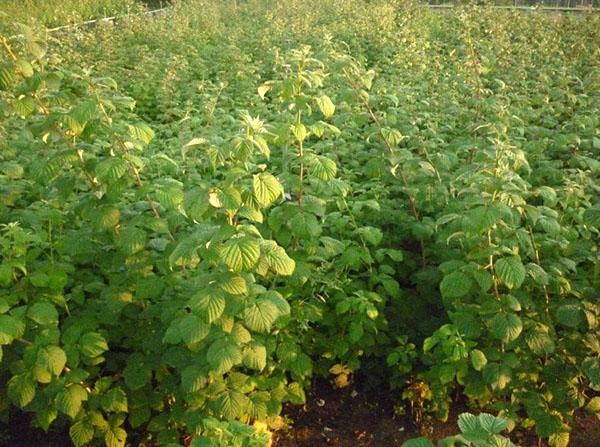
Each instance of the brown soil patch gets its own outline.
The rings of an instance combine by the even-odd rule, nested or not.
[[[394,411],[394,405],[399,405],[398,398],[401,392],[390,392],[386,390],[364,390],[350,386],[343,389],[334,389],[328,382],[318,381],[313,391],[307,394],[307,402],[303,407],[285,406],[284,415],[292,421],[290,427],[275,434],[272,447],[391,447],[400,446],[407,440],[421,435],[408,416],[397,416]],[[594,416],[579,410],[576,415],[571,434],[570,446],[579,447],[600,447],[600,421]],[[469,411],[464,402],[458,402],[454,407],[447,422],[432,421],[429,426],[428,437],[436,441],[458,433],[457,419],[460,412]],[[518,430],[509,435],[516,445],[522,447],[546,447],[546,442],[539,443],[534,431]]]

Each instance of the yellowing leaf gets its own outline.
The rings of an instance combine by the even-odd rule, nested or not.
[[[207,359],[212,371],[217,374],[223,374],[231,370],[236,365],[242,362],[243,357],[239,348],[234,344],[224,339],[217,339],[210,347],[207,353]]]
[[[257,273],[264,275],[270,270],[277,274],[287,276],[292,275],[295,269],[295,261],[287,255],[286,251],[275,242],[273,241],[263,241],[261,244],[261,249],[262,255],[259,262],[259,266],[257,269]]]
[[[94,358],[100,356],[104,352],[108,350],[108,346],[103,336],[98,333],[94,332],[88,332],[81,337],[79,341],[79,345],[81,353],[87,357]]]
[[[126,442],[127,434],[125,430],[119,427],[110,427],[106,432],[104,437],[105,441],[106,447],[124,447]]]
[[[248,328],[254,331],[264,333],[269,332],[273,324],[279,315],[278,309],[274,303],[262,296],[261,298],[257,299],[248,306],[243,313],[244,323]]]
[[[283,188],[279,181],[272,175],[267,173],[262,173],[253,176],[253,194],[255,199],[259,206],[265,208],[275,202],[279,197],[283,195]]]
[[[130,135],[134,137],[138,140],[147,145],[154,137],[154,132],[147,124],[143,123],[138,123],[134,125],[128,125]]]
[[[36,385],[32,378],[26,373],[14,376],[8,381],[7,392],[8,396],[12,401],[16,405],[20,408],[23,408],[32,401],[36,393]]]
[[[335,106],[331,100],[327,95],[324,95],[316,99],[316,101],[319,108],[322,114],[327,118],[331,117],[334,114],[335,110]]]
[[[221,317],[225,308],[225,299],[222,293],[217,290],[211,290],[213,289],[199,292],[190,299],[188,303],[193,312],[203,317],[207,321],[211,323]]]
[[[256,264],[260,255],[260,244],[258,240],[249,236],[243,236],[239,237],[235,237],[226,242],[221,249],[220,254],[223,261],[231,271],[237,272],[251,270]]]
[[[493,317],[490,323],[490,331],[496,338],[506,343],[508,343],[518,338],[522,331],[523,326],[520,318],[515,313],[499,313]]]
[[[80,384],[73,384],[62,390],[56,397],[56,408],[63,413],[64,413],[74,419],[80,411],[83,400],[87,400],[87,392]]]
[[[252,343],[244,349],[243,356],[243,364],[247,367],[258,371],[262,371],[266,367],[267,352],[265,346],[258,343]]]
[[[72,425],[69,430],[69,434],[71,439],[76,447],[82,447],[87,444],[93,439],[95,430],[93,426],[86,422],[87,421],[82,420]]]
[[[301,123],[295,123],[291,126],[291,130],[293,134],[297,141],[301,143],[305,140],[308,135],[308,133],[306,127]]]
[[[487,359],[484,353],[477,349],[473,349],[470,353],[471,362],[473,367],[476,371],[480,371],[484,368],[487,363]]]
[[[337,167],[335,162],[327,157],[319,155],[311,154],[307,156],[307,162],[309,169],[310,174],[319,179],[328,181],[333,179],[336,175],[337,171]]]
[[[179,331],[183,342],[189,345],[200,342],[202,340],[209,334],[210,329],[210,325],[199,317],[193,314],[188,314],[179,321]]]

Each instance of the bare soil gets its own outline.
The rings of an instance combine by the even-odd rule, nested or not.
[[[400,446],[407,440],[422,435],[409,416],[398,416],[394,410],[394,405],[399,405],[398,398],[400,392],[395,393],[384,390],[362,390],[358,387],[351,386],[341,389],[336,389],[326,381],[320,381],[307,396],[307,402],[303,407],[287,406],[284,410],[284,415],[292,421],[289,428],[276,433],[274,437],[273,447],[387,447]],[[600,447],[600,421],[593,415],[577,412],[569,446],[580,447]],[[464,402],[458,402],[454,407],[447,422],[432,421],[428,424],[427,438],[436,441],[458,433],[457,418],[460,413],[468,410]],[[510,436],[515,444],[521,447],[540,447],[548,445],[539,441],[534,431],[514,431]]]

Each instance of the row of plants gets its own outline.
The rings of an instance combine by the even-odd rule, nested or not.
[[[20,42],[1,37],[0,100],[2,104],[0,173],[0,343],[0,408],[5,416],[24,409],[38,428],[65,427],[75,445],[266,445],[270,429],[281,428],[283,403],[301,404],[314,376],[330,376],[339,388],[358,378],[375,386],[392,388],[424,432],[431,416],[446,420],[454,398],[465,395],[473,410],[492,412],[502,418],[463,416],[460,428],[471,434],[447,442],[487,445],[504,429],[532,428],[553,446],[567,446],[575,410],[600,414],[600,348],[598,342],[600,139],[598,117],[600,98],[598,18],[594,15],[562,18],[467,7],[442,15],[424,11],[418,4],[387,0],[370,2],[329,0],[320,2],[250,0],[246,2],[189,2],[176,5],[173,15],[150,22],[134,18],[124,27],[83,31],[50,39],[29,28]]]
[[[170,5],[169,0],[74,0],[4,0],[0,6],[0,18],[13,23],[22,23],[34,26],[53,28],[73,24],[78,24],[85,21],[120,15],[134,14],[142,12],[146,9]]]

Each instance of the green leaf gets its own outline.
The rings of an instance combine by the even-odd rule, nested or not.
[[[486,441],[488,437],[488,433],[481,425],[480,421],[478,417],[472,414],[468,413],[463,413],[459,415],[458,422],[459,429],[461,430],[462,434],[467,441],[474,442],[479,442]]]
[[[27,78],[32,77],[34,74],[34,70],[30,63],[26,60],[22,58],[18,58],[15,62],[15,68],[16,66],[18,72],[23,76]]]
[[[600,419],[600,396],[596,396],[596,397],[591,398],[586,407],[586,410],[596,415],[597,418]]]
[[[106,432],[104,437],[105,441],[106,447],[124,447],[127,439],[127,434],[125,430],[119,427],[110,427]]]
[[[504,418],[485,413],[478,414],[478,419],[481,427],[487,432],[491,434],[498,434],[507,429],[508,425],[508,420],[504,419]]]
[[[119,224],[120,218],[120,210],[114,207],[107,206],[99,209],[94,215],[94,225],[101,230],[111,230]]]
[[[325,118],[330,118],[334,114],[335,110],[335,106],[331,100],[327,95],[323,95],[315,99],[316,102],[321,112]]]
[[[508,310],[518,312],[522,310],[521,304],[519,300],[513,296],[511,295],[503,295],[501,298],[501,305],[504,310]]]
[[[552,338],[548,333],[547,328],[539,326],[537,326],[532,329],[528,331],[525,337],[525,340],[530,349],[536,354],[542,356],[552,354],[555,350],[555,344]]]
[[[490,331],[496,338],[506,343],[513,341],[518,338],[521,333],[523,328],[521,319],[515,313],[500,313],[494,316],[490,322]]]
[[[279,181],[272,175],[268,173],[262,173],[253,176],[253,194],[256,201],[261,208],[266,208],[276,201],[277,199],[283,195],[283,188]]]
[[[492,287],[493,283],[493,276],[487,271],[482,269],[478,270],[472,272],[473,276],[479,287],[482,292],[486,292]]]
[[[52,304],[45,302],[40,302],[34,304],[28,309],[27,314],[28,317],[37,323],[41,325],[45,325],[54,324],[58,322],[58,313],[56,309]]]
[[[271,90],[272,86],[271,84],[264,84],[260,86],[259,86],[257,90],[260,97],[264,99],[265,95]]]
[[[14,111],[23,118],[28,117],[35,109],[35,103],[31,97],[23,97],[13,101],[11,105]]]
[[[138,123],[134,125],[128,125],[128,128],[130,135],[145,144],[149,144],[154,137],[155,136],[154,132],[147,124],[143,123]]]
[[[289,276],[293,274],[295,267],[295,261],[287,255],[286,251],[275,242],[270,240],[261,242],[261,248],[262,254],[259,263],[258,273],[266,274],[269,269],[280,275]]]
[[[337,171],[337,167],[335,162],[327,157],[313,154],[309,154],[307,157],[307,164],[311,175],[322,180],[328,181],[333,179],[336,175]]]
[[[561,432],[563,424],[560,415],[551,413],[546,410],[539,409],[541,410],[535,412],[532,416],[535,422],[536,426],[536,432],[540,438],[546,438]]]
[[[33,378],[39,383],[50,383],[52,380],[52,375],[51,373],[46,367],[35,364],[32,370]]]
[[[74,419],[80,411],[83,401],[87,400],[87,392],[80,384],[72,384],[60,392],[56,397],[55,405],[58,410]]]
[[[36,385],[28,373],[25,373],[13,376],[8,382],[7,391],[7,395],[16,406],[20,408],[23,408],[32,401],[36,393]]]
[[[301,123],[293,123],[290,128],[296,140],[301,143],[305,140],[308,135],[308,133],[305,126]]]
[[[251,222],[258,223],[264,223],[264,216],[262,212],[256,209],[247,206],[243,206],[238,212],[238,216],[246,219]]]
[[[368,227],[363,227],[358,230],[366,242],[373,246],[378,246],[383,239],[383,232],[378,228],[367,226]]]
[[[16,81],[16,76],[14,75],[14,71],[12,66],[3,63],[0,67],[0,91],[9,89]]]
[[[147,406],[142,406],[140,407],[132,407],[129,414],[127,419],[130,426],[134,429],[138,428],[150,420],[151,414],[150,408]]]
[[[247,346],[244,350],[243,355],[243,364],[248,368],[256,370],[261,371],[265,368],[267,359],[267,352],[265,347],[259,343],[253,342]]]
[[[142,355],[134,354],[128,360],[123,372],[125,383],[130,390],[137,390],[143,387],[151,381],[152,377],[152,370],[149,365],[144,364]]]
[[[184,368],[181,374],[182,378],[181,385],[183,391],[187,393],[193,393],[199,391],[205,387],[207,383],[207,374],[205,370],[201,367],[196,365],[191,365],[185,368]]]
[[[574,328],[578,326],[583,320],[583,312],[579,304],[565,304],[558,307],[556,311],[556,321],[560,324],[564,326]]]
[[[157,201],[166,208],[171,209],[178,209],[185,199],[185,195],[183,189],[183,185],[178,181],[171,179],[165,179],[161,185],[159,185],[155,191],[155,196]]]
[[[440,285],[440,290],[443,296],[447,298],[456,298],[464,296],[468,293],[472,285],[472,281],[470,277],[463,273],[458,271],[445,275]]]
[[[233,341],[239,344],[244,344],[249,342],[252,340],[252,336],[248,330],[240,323],[235,323],[231,331],[230,336]]]
[[[292,403],[296,405],[300,405],[306,403],[306,396],[304,390],[301,385],[297,382],[293,382],[288,385],[286,398]]]
[[[250,418],[257,420],[263,420],[267,417],[268,409],[267,405],[271,397],[269,393],[263,391],[253,392],[253,393],[249,395],[248,408],[247,412]]]
[[[549,285],[550,278],[548,274],[543,268],[538,265],[534,263],[528,263],[526,267],[528,273],[537,284],[544,285]]]
[[[229,391],[223,393],[218,401],[219,405],[219,409],[223,418],[230,420],[241,417],[246,411],[248,404],[248,397],[243,393],[236,391]]]
[[[442,364],[437,369],[437,375],[439,379],[442,384],[447,384],[453,382],[456,374],[456,370],[454,366],[449,364]]]
[[[361,321],[353,321],[350,323],[349,332],[349,336],[351,341],[356,343],[357,342],[361,339],[364,334],[364,330],[363,325]]]
[[[37,355],[36,363],[36,367],[48,373],[48,380],[38,380],[39,382],[46,383],[50,382],[51,376],[58,376],[63,370],[66,364],[67,357],[64,351],[57,346],[48,346],[44,348],[40,348]]]
[[[11,343],[14,339],[18,337],[21,331],[21,325],[19,321],[14,317],[10,315],[2,314],[0,316],[0,345],[7,345]]]
[[[260,244],[258,240],[249,236],[233,237],[225,243],[222,248],[220,254],[223,261],[227,265],[229,269],[235,272],[239,272],[252,269],[256,264],[260,256]]]
[[[290,306],[287,300],[279,293],[273,290],[270,290],[263,294],[262,298],[267,300],[273,304],[277,309],[278,313],[278,317],[289,315],[291,310]]]
[[[218,290],[211,289],[213,290],[205,290],[198,293],[190,299],[189,304],[193,312],[204,318],[210,323],[216,321],[224,312],[226,303],[223,294]]]
[[[419,437],[419,438],[410,439],[402,444],[401,447],[434,447],[433,443],[427,439],[423,437]]]
[[[128,412],[128,403],[126,393],[120,388],[113,388],[107,392],[103,397],[102,395],[101,403],[104,410],[108,412]]]
[[[98,163],[95,170],[96,175],[102,183],[107,183],[114,182],[121,178],[129,170],[129,166],[127,162],[123,159],[116,157],[110,157]]]
[[[590,385],[592,389],[596,391],[600,391],[600,360],[596,357],[588,357],[582,362],[581,366],[582,370],[590,381]]]
[[[470,357],[473,368],[477,371],[481,371],[486,365],[487,363],[487,359],[485,355],[482,351],[475,349],[470,352]]]
[[[275,304],[272,301],[265,297],[260,297],[252,302],[244,311],[243,315],[244,323],[248,328],[254,331],[265,333],[269,332],[273,324],[279,315],[279,311]]]
[[[199,342],[208,336],[210,329],[210,324],[208,324],[199,317],[193,314],[188,314],[179,321],[179,330],[181,335],[181,339],[185,344],[190,345]]]
[[[45,407],[36,411],[35,419],[40,428],[47,432],[50,426],[56,419],[58,415],[57,410],[51,407],[45,406]]]
[[[395,129],[385,127],[381,129],[381,133],[386,142],[393,146],[399,144],[402,140],[407,138],[401,134],[401,132]]]
[[[99,356],[103,353],[108,350],[108,346],[103,336],[98,333],[94,332],[89,332],[80,337],[79,344],[80,352],[87,357],[94,358]]]
[[[219,281],[219,287],[224,291],[232,295],[246,295],[248,292],[248,285],[245,280],[243,276],[226,273]]]
[[[69,432],[70,437],[75,447],[81,447],[89,443],[93,439],[95,431],[94,432],[94,427],[85,421],[81,420],[70,427]]]
[[[501,220],[502,216],[502,211],[499,206],[492,204],[488,206],[482,206],[471,210],[468,216],[469,227],[476,233],[481,233],[491,228]]]
[[[404,259],[404,255],[402,251],[401,250],[393,249],[388,249],[387,248],[386,253],[392,260],[396,262],[400,262]]]
[[[173,319],[170,323],[166,330],[162,340],[163,343],[168,344],[178,344],[182,341],[181,337],[181,333],[179,327],[179,323],[181,319]]]
[[[505,365],[501,365],[497,363],[488,363],[483,369],[483,378],[486,383],[491,386],[493,390],[501,390],[505,389],[512,379],[512,372],[510,368]]]
[[[570,433],[567,431],[560,431],[562,432],[552,434],[548,440],[548,445],[552,447],[568,447],[570,440]]]
[[[120,246],[126,255],[132,255],[141,251],[145,248],[146,242],[146,232],[138,228],[127,228],[122,232],[120,242]]]
[[[293,233],[297,238],[307,240],[318,237],[322,231],[321,226],[315,215],[306,212],[299,212],[289,221],[289,225]]]
[[[238,346],[224,339],[218,339],[211,345],[207,353],[207,358],[208,362],[211,367],[213,372],[217,374],[223,374],[231,370],[236,365],[241,363],[243,359],[242,354]]]
[[[595,205],[585,210],[583,214],[583,219],[586,224],[600,229],[600,203],[596,203]],[[595,141],[598,141],[598,149],[600,149],[600,138],[596,138]]]
[[[511,256],[499,259],[495,263],[495,272],[504,284],[511,289],[520,287],[526,276],[526,269],[518,256]]]

